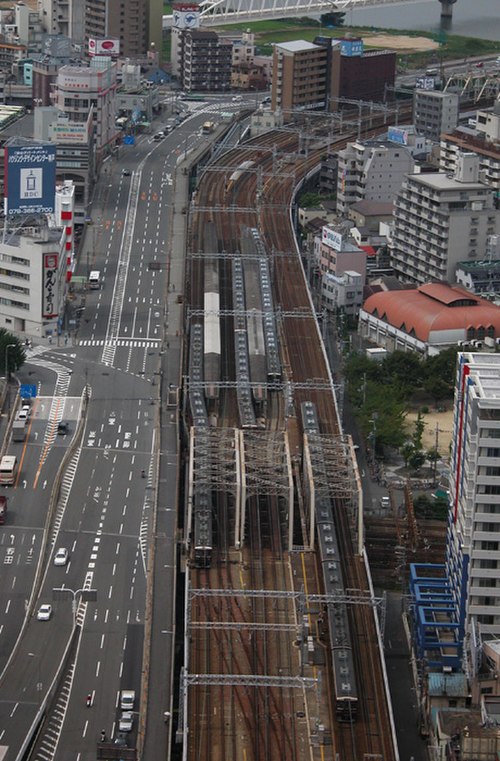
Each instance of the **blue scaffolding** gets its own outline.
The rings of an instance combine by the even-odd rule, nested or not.
[[[467,580],[468,556],[461,556],[462,564],[460,577],[462,582],[458,588],[453,583],[453,577],[448,576],[449,566],[442,564],[432,564],[416,563],[410,565],[410,591],[414,614],[414,637],[417,658],[429,667],[461,670],[465,625],[465,608]]]

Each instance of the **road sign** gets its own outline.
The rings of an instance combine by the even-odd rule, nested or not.
[[[134,136],[130,135],[128,135],[123,137],[123,144],[128,145],[133,145],[135,144],[135,140]]]
[[[37,389],[36,385],[32,384],[22,384],[19,391],[20,397],[24,399],[35,398],[37,394]]]

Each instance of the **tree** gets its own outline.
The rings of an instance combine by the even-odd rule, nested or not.
[[[25,361],[25,352],[22,344],[19,339],[4,328],[0,328],[0,365],[3,369],[3,373],[6,377],[7,371],[10,373],[18,371]]]
[[[426,458],[426,454],[421,450],[413,448],[414,449],[410,456],[408,460],[410,466],[413,470],[418,471],[422,466],[425,462]]]
[[[431,374],[430,376],[426,377],[423,384],[423,388],[426,393],[433,398],[435,406],[437,406],[438,402],[450,397],[452,394],[452,385],[442,378]]]
[[[414,422],[414,427],[415,429],[412,438],[414,448],[419,452],[422,448],[422,438],[423,434],[426,424],[423,418],[421,411],[418,411],[417,418]]]
[[[321,15],[320,20],[321,25],[325,27],[340,27],[344,25],[346,13],[342,12],[329,12]]]
[[[417,354],[408,352],[396,351],[386,357],[382,364],[384,375],[390,377],[393,383],[400,388],[404,390],[406,396],[420,386],[423,376],[423,365],[421,359]]]

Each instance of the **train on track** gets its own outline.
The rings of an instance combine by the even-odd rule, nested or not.
[[[324,580],[325,594],[339,598],[339,602],[327,602],[328,628],[329,626],[331,664],[333,673],[335,709],[337,719],[341,722],[355,722],[357,717],[358,701],[357,683],[354,663],[353,646],[346,603],[342,601],[346,594],[338,536],[334,518],[331,498],[319,489],[316,492],[316,519],[320,559]],[[315,438],[320,432],[316,408],[312,402],[302,402],[301,411],[304,433],[308,434],[310,451],[314,449],[314,461],[316,469],[322,469],[322,482],[326,483],[326,469],[321,454],[321,443]]]

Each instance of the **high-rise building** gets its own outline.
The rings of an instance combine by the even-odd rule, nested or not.
[[[500,638],[500,355],[468,352],[460,355],[457,371],[451,461],[450,496],[451,511],[447,547],[447,574],[457,609],[457,620],[461,604],[465,615],[464,628],[466,633],[471,631],[473,624],[478,624],[483,638]]]
[[[183,51],[183,64],[181,68],[181,79],[182,87],[188,91],[224,91],[230,89],[231,77],[232,43],[228,40],[219,37],[214,31],[199,29],[192,30],[186,29],[183,33],[184,40]]]
[[[90,60],[90,65],[86,67],[64,66],[59,70],[56,86],[54,104],[61,113],[65,114],[69,125],[73,122],[85,125],[90,111],[93,107],[94,125],[94,137],[97,166],[115,144],[117,135],[115,124],[116,110],[117,66],[109,57],[97,57]]]
[[[455,283],[455,270],[457,262],[484,258],[490,236],[500,233],[500,216],[494,207],[494,190],[479,179],[479,167],[477,155],[464,154],[459,157],[456,174],[452,176],[443,173],[409,174],[396,198],[393,231],[390,243],[391,266],[401,281],[422,284],[435,280],[444,280]]]
[[[329,110],[333,98],[338,96],[338,78],[340,54],[340,47],[333,48],[323,44],[316,44],[302,40],[276,44],[274,48],[272,91],[272,110],[280,109],[285,112],[295,110],[310,109]]]
[[[391,202],[400,190],[405,176],[414,171],[414,161],[409,151],[403,146],[384,140],[357,141],[348,144],[345,149],[338,151],[337,198],[337,212],[346,214],[351,205],[362,200],[382,202]]]
[[[453,93],[425,90],[416,90],[414,97],[414,124],[418,133],[432,140],[438,142],[442,133],[449,132],[457,127],[459,114],[459,97],[457,93]]]
[[[39,0],[39,6],[42,23],[45,30],[48,34],[58,35],[62,35],[69,38],[75,43],[81,45],[84,40],[84,20],[86,0]]]

